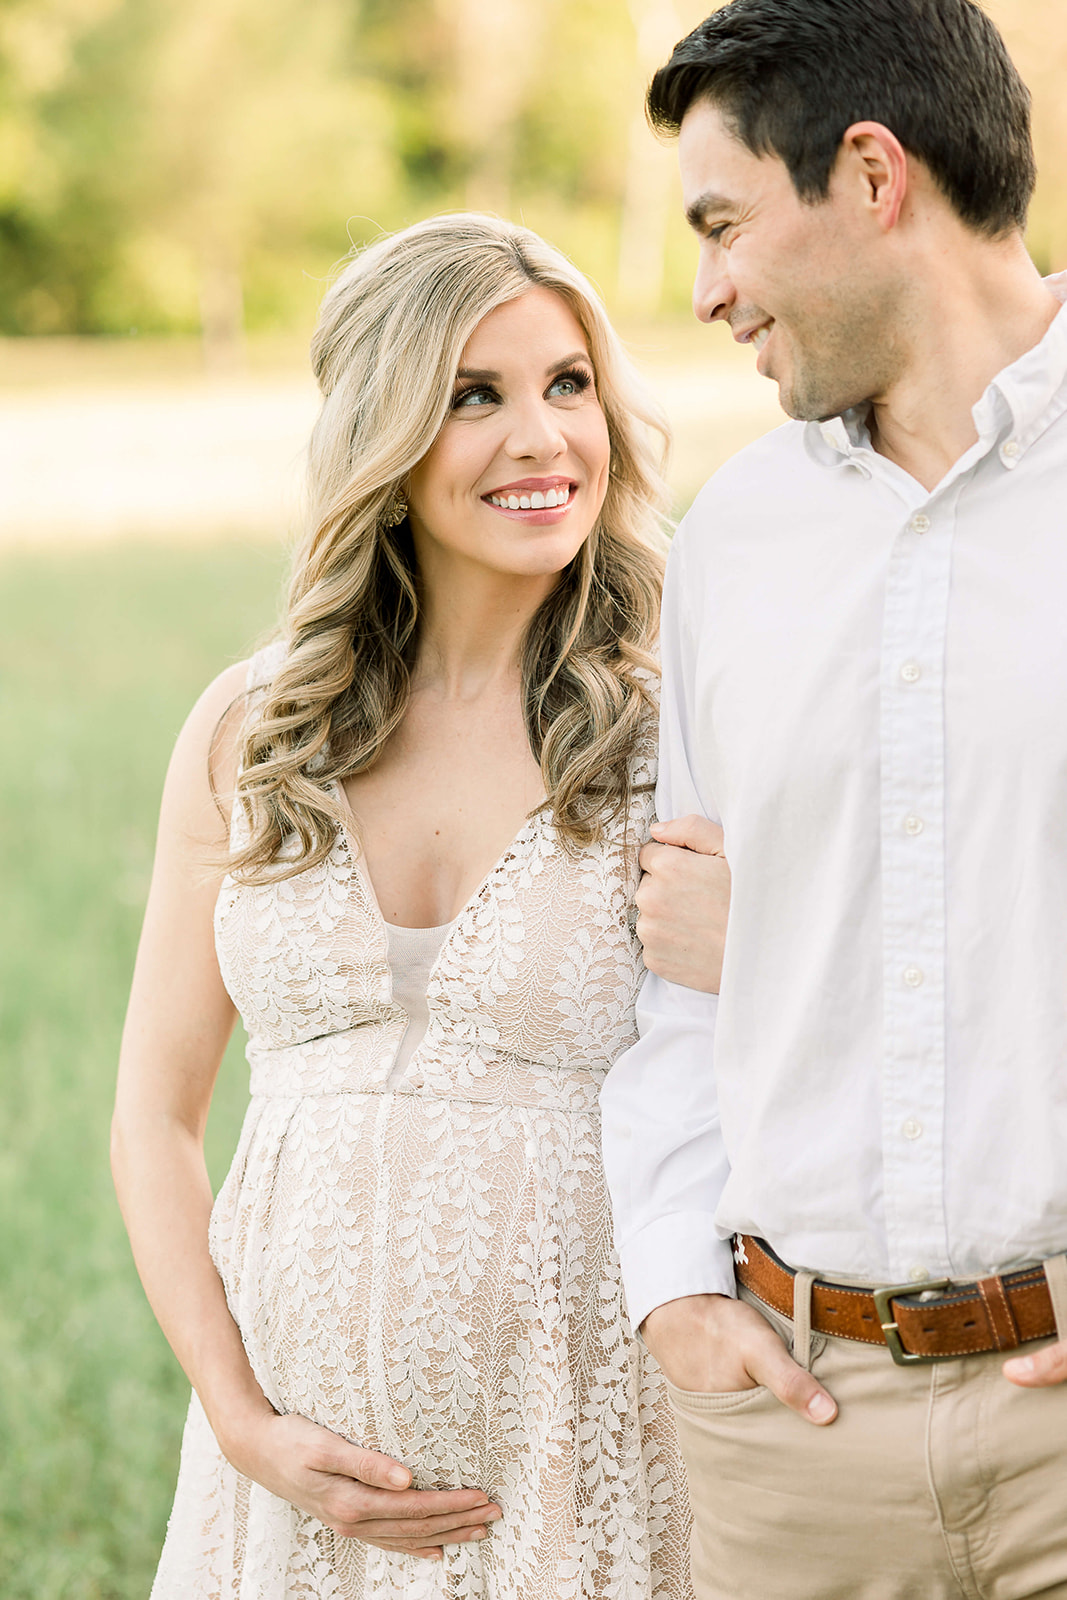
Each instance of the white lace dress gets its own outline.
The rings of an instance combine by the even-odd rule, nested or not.
[[[343,1538],[240,1475],[223,1459],[195,1395],[187,1418],[178,1487],[152,1600],[372,1600],[690,1600],[685,1479],[659,1375],[626,1322],[599,1147],[597,1093],[611,1062],[634,1038],[634,998],[642,967],[631,914],[637,870],[631,845],[645,837],[653,799],[636,793],[628,821],[575,859],[562,850],[544,813],[527,822],[449,930],[429,979],[429,1026],[398,1083],[385,1088],[407,1021],[392,999],[385,926],[361,862],[342,835],[325,864],[270,887],[224,884],[215,915],[220,970],[248,1030],[252,1096],[237,1153],[212,1213],[211,1248],[257,1379],[277,1411],[299,1414],[409,1465],[418,1488],[477,1486],[502,1506],[504,1516],[481,1543],[448,1547],[442,1564],[389,1553]],[[253,660],[254,681],[263,682],[278,659],[274,646]],[[639,781],[651,778],[652,738],[634,762]]]

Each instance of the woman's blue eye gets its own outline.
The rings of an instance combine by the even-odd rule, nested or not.
[[[478,387],[461,391],[454,396],[453,405],[454,409],[466,406],[491,404],[495,398],[492,390]]]
[[[561,374],[555,379],[548,392],[563,391],[563,397],[576,397],[589,388],[592,382],[591,374],[581,369],[575,369]]]
[[[558,375],[546,393],[562,398],[576,398],[592,384],[593,380],[589,372],[577,368]],[[453,409],[481,407],[498,403],[499,397],[494,389],[483,386],[472,386],[455,392],[452,403]]]

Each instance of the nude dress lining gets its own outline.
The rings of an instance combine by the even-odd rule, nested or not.
[[[426,1033],[429,1019],[427,993],[430,974],[453,923],[428,928],[400,926],[386,922],[387,957],[392,979],[392,1000],[405,1011],[409,1020],[386,1085],[391,1088],[404,1077],[411,1059]]]

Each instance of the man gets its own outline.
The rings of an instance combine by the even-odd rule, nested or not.
[[[695,1508],[694,1575],[701,1600],[1067,1596],[1067,912],[1067,313],[1030,263],[1021,236],[1034,179],[1027,95],[992,24],[971,0],[733,0],[680,44],[649,90],[652,121],[677,136],[687,214],[700,240],[694,309],[751,345],[793,421],[744,451],[706,486],[676,537],[665,595],[660,815],[721,818],[734,886],[720,1000],[651,976],[643,994],[641,1043],[614,1068],[604,1092],[606,1154],[631,1313],[670,1380]],[[674,851],[651,851],[641,926],[655,968],[656,925]],[[683,843],[684,824],[658,830],[661,841]]]

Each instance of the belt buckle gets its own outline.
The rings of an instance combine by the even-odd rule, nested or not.
[[[891,1301],[895,1298],[911,1298],[953,1287],[952,1279],[942,1279],[924,1282],[919,1286],[913,1283],[888,1286],[873,1291],[873,1297],[884,1338],[895,1365],[906,1366],[952,1358],[935,1354],[911,1353],[904,1349],[897,1323],[893,1316]]]

